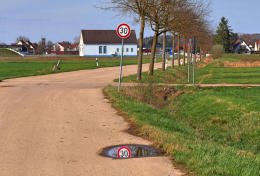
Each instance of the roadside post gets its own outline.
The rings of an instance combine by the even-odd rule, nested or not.
[[[191,45],[192,39],[189,39],[188,44],[188,83],[190,83],[190,68],[192,55],[191,52]]]
[[[124,39],[128,38],[130,36],[131,32],[130,26],[128,24],[122,23],[124,24],[120,24],[117,29],[117,34],[122,40],[121,58],[120,67],[119,83],[118,86],[118,93],[120,90],[122,78],[122,69],[123,61],[124,45]]]
[[[99,67],[99,62],[97,57],[96,60],[96,66]]]
[[[61,61],[62,60],[58,60],[57,65],[58,69]]]
[[[59,68],[61,61],[62,60],[58,60],[57,64],[53,66],[53,69],[51,70],[55,71],[60,70],[60,66]]]
[[[194,37],[193,42],[193,52],[194,56],[193,63],[193,85],[195,88],[195,76],[196,62],[196,37]]]

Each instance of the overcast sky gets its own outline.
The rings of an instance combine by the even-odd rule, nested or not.
[[[136,24],[131,16],[118,15],[119,13],[111,11],[105,11],[97,8],[94,6],[102,6],[101,2],[106,0],[24,0],[2,0],[0,8],[0,42],[10,43],[15,42],[16,38],[21,35],[29,37],[32,42],[38,42],[43,37],[54,42],[67,40],[69,41],[73,41],[74,37],[80,34],[80,29],[116,29],[117,25],[123,22],[129,23],[131,27],[139,32],[139,26]],[[234,32],[245,33],[260,33],[260,15],[259,10],[260,4],[260,0],[212,0],[211,8],[212,12],[211,18],[213,27],[216,27],[221,17],[223,16],[227,17]],[[150,36],[152,33],[147,26],[145,36]]]

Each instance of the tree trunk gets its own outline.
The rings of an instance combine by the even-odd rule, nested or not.
[[[172,65],[171,65],[173,69],[174,65],[175,53],[175,32],[173,32],[173,42],[172,55]]]
[[[163,56],[162,60],[163,58],[162,66],[162,70],[165,71],[166,61],[166,32],[164,32],[163,35]]]
[[[180,52],[180,36],[181,38],[179,31],[178,34],[178,66],[180,66],[180,59],[181,61]]]
[[[156,24],[155,33],[154,31],[153,41],[152,48],[151,57],[149,69],[149,74],[150,76],[153,75],[154,69],[154,63],[156,50],[156,46],[158,37],[159,26],[157,25]]]
[[[140,34],[139,44],[138,59],[137,77],[137,80],[141,80],[142,78],[142,68],[143,52],[143,42],[144,34],[145,22],[145,18],[143,17],[141,17],[141,21]]]
[[[199,49],[200,61],[201,63],[202,60],[201,49]]]

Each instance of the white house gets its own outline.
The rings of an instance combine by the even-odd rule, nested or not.
[[[121,55],[122,46],[121,45],[122,43],[122,39],[118,37],[116,31],[114,30],[82,30],[81,32],[79,48],[79,55],[82,56],[96,57],[103,56],[116,56]],[[134,30],[132,30],[130,36],[126,39],[124,39],[124,52],[123,52],[125,56],[137,56],[137,41],[136,34]]]
[[[65,51],[65,47],[67,47],[68,49],[69,45],[68,43],[58,42],[54,45],[53,46],[53,50],[56,51],[60,51],[64,52]]]
[[[260,51],[260,41],[256,42],[255,41],[255,46],[253,50],[253,51],[257,51],[255,52]]]
[[[245,54],[250,54],[252,50],[251,49],[246,43],[246,42],[242,40],[238,40],[234,42],[233,45],[233,51],[234,53]]]

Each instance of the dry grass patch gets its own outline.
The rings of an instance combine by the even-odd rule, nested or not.
[[[234,62],[224,61],[226,62],[222,62],[224,63],[224,67],[260,67],[260,61],[252,62]]]
[[[214,62],[214,59],[211,57],[209,57],[205,59],[204,58],[203,62],[199,63],[197,67],[199,68],[203,68],[210,64],[210,63]]]
[[[181,90],[176,89],[178,88],[168,87],[157,87],[150,85],[149,86],[145,86],[129,87],[124,89],[124,94],[128,96],[136,99],[142,102],[150,105],[153,107],[159,108],[163,108],[168,105],[168,101],[185,93],[185,91]]]

